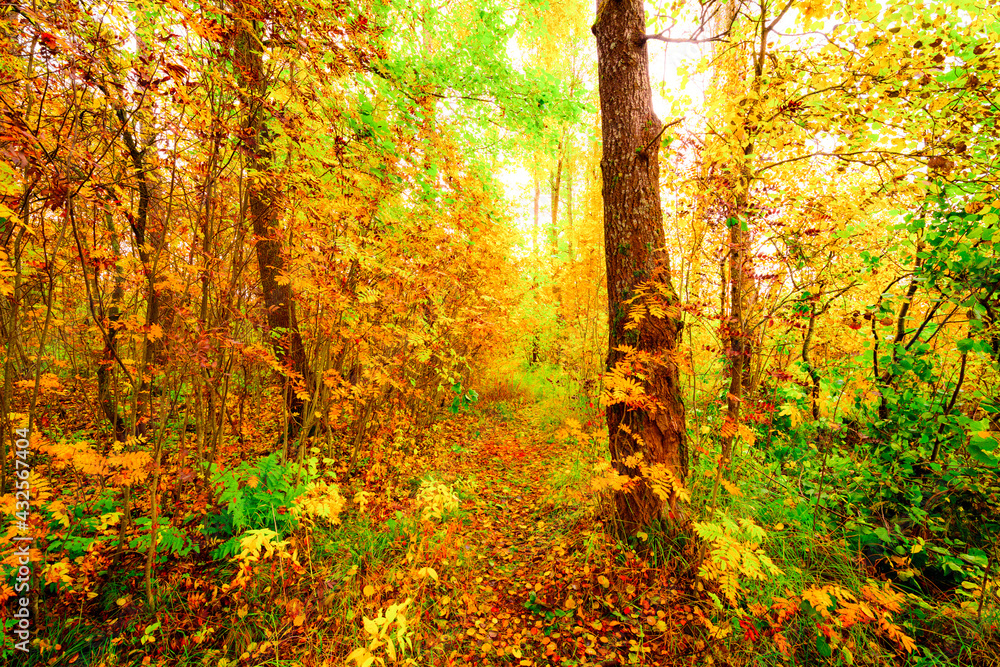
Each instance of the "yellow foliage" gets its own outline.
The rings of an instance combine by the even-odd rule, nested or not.
[[[595,467],[595,472],[598,473],[591,481],[591,487],[596,492],[610,491],[615,492],[624,489],[631,480],[629,476],[619,474],[611,465],[608,461],[604,460],[599,462]]]
[[[882,588],[871,585],[863,586],[861,593],[862,600],[845,588],[832,584],[808,588],[797,597],[789,592],[789,598],[775,598],[770,610],[774,627],[779,629],[785,627],[788,621],[799,613],[801,603],[806,602],[827,621],[831,630],[845,632],[855,625],[859,624],[872,626],[885,637],[909,653],[914,649],[914,640],[905,634],[892,620],[892,614],[900,611],[904,594],[894,591],[888,583]],[[786,651],[779,644],[779,650]]]
[[[333,524],[340,524],[339,516],[346,503],[337,486],[318,480],[307,485],[305,493],[294,500],[292,511],[296,516],[323,519]]]
[[[830,595],[825,587],[820,589],[812,588],[804,591],[802,595],[802,599],[807,602],[818,612],[825,618],[831,618],[831,613],[829,610],[833,603]]]
[[[50,455],[52,459],[51,465],[57,470],[72,468],[87,476],[111,477],[110,482],[116,485],[136,484],[146,480],[153,459],[147,451],[136,451],[110,455],[105,457],[84,442],[72,442],[64,440],[56,443],[41,443],[38,448],[40,452]]]
[[[720,485],[728,492],[732,495],[738,497],[742,497],[743,493],[736,484],[727,480],[721,477],[719,480]]]
[[[445,513],[459,510],[459,499],[452,489],[440,481],[432,480],[426,480],[422,483],[416,499],[418,505],[421,509],[421,518],[425,521],[432,519],[442,520]]]
[[[294,558],[294,554],[287,553],[288,540],[274,541],[280,536],[274,530],[264,529],[248,530],[240,539],[240,552],[236,558],[247,563],[263,559],[267,559],[276,555]]]
[[[65,504],[61,501],[53,501],[47,505],[46,509],[50,512],[51,516],[59,522],[64,527],[68,527],[70,524],[70,520],[68,515],[65,511]]]
[[[613,369],[604,378],[604,386],[601,394],[600,403],[602,407],[623,403],[632,406],[643,406],[647,401],[644,385],[646,378],[644,370],[647,365],[653,362],[652,357],[647,353],[639,351],[629,345],[622,345],[615,348],[626,355],[617,361]]]
[[[45,373],[39,377],[38,385],[40,393],[57,393],[61,392],[62,388],[59,377],[52,373]],[[35,383],[35,379],[18,380],[15,384],[22,389],[33,390]]]
[[[390,606],[374,618],[363,617],[363,628],[369,639],[367,646],[357,648],[347,656],[346,662],[354,661],[357,667],[368,667],[376,662],[381,665],[386,665],[385,659],[375,652],[384,649],[385,654],[391,661],[395,662],[408,651],[412,651],[412,631],[408,629],[406,612],[412,600],[408,597],[404,602]],[[405,664],[413,664],[412,659],[406,659]]]
[[[613,372],[605,378],[605,386],[601,396],[600,403],[603,408],[619,403],[636,403],[646,394],[640,382],[631,377],[625,377],[617,372]]]
[[[665,502],[673,498],[684,503],[690,502],[690,494],[684,485],[665,464],[654,464],[647,466],[643,466],[643,474],[648,478],[650,486],[657,495]]]
[[[627,468],[636,468],[640,466],[644,460],[644,456],[642,452],[637,452],[625,458],[621,463]]]
[[[122,512],[113,512],[111,513],[104,514],[99,517],[100,523],[97,531],[102,532],[113,526],[118,524],[122,515]]]
[[[905,598],[904,594],[897,591],[893,591],[887,581],[883,588],[871,585],[867,585],[862,588],[862,597],[869,601],[882,607],[891,612],[895,613],[901,611],[901,604]]]
[[[72,584],[73,580],[69,573],[71,567],[70,563],[63,561],[59,561],[45,566],[43,573],[44,580],[46,584],[59,583]]]
[[[153,462],[152,456],[147,452],[139,451],[107,456],[107,466],[114,468],[118,468],[112,482],[121,485],[132,485],[142,482],[148,477],[150,468]]]
[[[356,493],[353,498],[354,503],[357,504],[361,513],[364,513],[371,494],[367,491],[361,490]]]
[[[776,575],[782,572],[761,548],[760,543],[765,534],[763,529],[749,519],[740,519],[739,525],[721,510],[718,514],[719,523],[697,522],[693,524],[696,532],[710,547],[709,555],[702,564],[698,574],[704,579],[717,582],[721,591],[731,605],[737,606],[741,577],[762,581],[767,579],[769,574]]]
[[[797,427],[802,421],[801,414],[796,406],[790,403],[784,403],[779,410],[779,415],[789,417],[793,429]]]
[[[4,250],[0,249],[0,296],[12,296],[14,291],[14,286],[12,278],[16,277],[16,273],[9,263],[8,255]],[[5,206],[0,205],[0,213],[6,214],[11,210]]]

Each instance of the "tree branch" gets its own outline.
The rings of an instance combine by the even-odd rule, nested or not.
[[[726,39],[732,31],[736,20],[735,12],[725,31],[712,37],[704,38],[698,37],[704,29],[707,22],[703,16],[698,29],[692,36],[684,38],[679,38],[667,37],[666,33],[670,31],[676,23],[676,21],[669,27],[658,33],[646,35],[637,40],[637,45],[642,46],[649,40],[655,40],[667,43],[683,43],[696,44],[726,41]],[[716,11],[710,18],[714,18]],[[795,0],[790,0],[790,3]]]
[[[665,130],[682,122],[686,118],[683,116],[669,123],[665,124],[661,129],[637,154],[645,154],[647,150],[654,142],[658,140]]]

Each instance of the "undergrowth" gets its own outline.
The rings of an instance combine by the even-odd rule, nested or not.
[[[538,368],[503,385],[481,388],[479,403],[445,413],[420,436],[387,428],[356,470],[309,448],[302,462],[283,463],[276,455],[202,469],[200,490],[175,498],[163,487],[157,554],[153,564],[155,604],[149,607],[144,581],[151,523],[126,519],[91,478],[101,474],[136,483],[133,511],[148,513],[148,494],[139,493],[148,461],[123,450],[96,469],[94,448],[82,439],[42,443],[34,476],[44,532],[36,543],[41,555],[37,653],[26,663],[214,665],[366,664],[599,664],[608,659],[627,664],[693,664],[985,665],[998,654],[996,580],[976,544],[912,530],[904,520],[886,525],[886,506],[864,505],[877,492],[875,465],[815,431],[786,430],[738,443],[733,467],[724,475],[711,453],[717,447],[710,433],[688,434],[700,453],[684,485],[685,515],[658,521],[625,541],[612,536],[613,492],[625,483],[608,458],[605,426],[588,400],[557,388],[552,369]],[[948,564],[954,586],[932,590],[925,582],[931,569]],[[7,595],[11,595],[11,557],[6,555]],[[60,476],[75,482],[57,487],[46,480]],[[534,391],[556,394],[533,404]],[[659,481],[676,491],[678,480]]]

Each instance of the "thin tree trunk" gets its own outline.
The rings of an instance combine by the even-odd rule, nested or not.
[[[536,272],[539,264],[540,254],[538,251],[540,216],[540,204],[541,194],[540,185],[537,172],[533,173],[534,197],[533,219],[532,236],[532,253]],[[534,365],[538,364],[540,359],[540,338],[537,330],[533,333],[531,346],[530,363]],[[533,279],[533,293],[537,311],[538,299],[538,293],[539,285],[536,273]]]
[[[744,302],[745,296],[745,265],[746,245],[745,234],[741,226],[745,224],[746,206],[746,195],[741,174],[733,208],[729,220],[729,283],[730,291],[729,300],[730,310],[725,326],[727,345],[726,355],[729,362],[729,375],[730,381],[726,399],[727,405],[726,425],[723,430],[723,468],[728,466],[732,451],[732,445],[739,423],[744,384],[744,366],[747,360]]]
[[[567,188],[567,230],[568,258],[569,264],[572,265],[575,259],[573,242],[574,224],[573,195],[573,174],[572,163],[567,166],[566,182]]]
[[[555,170],[550,179],[551,221],[549,232],[549,252],[550,256],[555,257],[558,251],[558,218],[562,179],[563,163],[563,143],[561,140],[558,149],[559,153]]]
[[[755,95],[742,98],[748,101],[743,121],[746,132],[745,142],[734,151],[729,177],[729,204],[727,208],[729,231],[729,262],[730,310],[725,326],[730,383],[727,394],[727,413],[722,442],[722,470],[727,470],[732,453],[732,444],[738,430],[742,402],[751,379],[749,371],[752,350],[748,338],[746,309],[748,266],[749,191],[753,179],[751,164],[753,158],[755,117],[759,103],[768,34],[770,29],[766,21],[767,6],[762,2],[760,6],[760,16],[754,32],[759,47],[751,54],[753,70],[750,86]],[[736,88],[743,79],[739,69],[724,72],[724,94],[743,96]],[[727,6],[723,21],[730,27],[736,19],[738,6],[731,0]]]
[[[118,408],[111,390],[112,370],[118,358],[118,341],[117,337],[121,313],[120,305],[124,296],[125,278],[120,261],[121,252],[117,231],[114,226],[113,214],[109,210],[105,215],[107,229],[111,237],[111,244],[115,259],[113,285],[109,306],[106,313],[99,314],[105,328],[104,346],[97,370],[99,406],[112,428],[116,442],[125,439],[124,423],[118,412]]]
[[[811,381],[811,388],[810,395],[812,420],[817,420],[819,415],[820,377],[819,372],[812,363],[810,356],[812,339],[818,314],[815,300],[810,304],[810,313],[809,320],[806,332],[804,336],[801,354],[802,361]]]

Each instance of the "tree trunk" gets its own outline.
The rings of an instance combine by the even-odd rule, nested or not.
[[[532,247],[533,263],[537,272],[541,255],[538,249],[539,240],[540,208],[541,192],[537,170],[533,175],[533,185],[534,189],[533,208]],[[533,334],[530,355],[530,365],[537,365],[540,360],[540,336],[536,328]],[[537,273],[533,277],[532,290],[537,312],[538,306],[538,296],[539,286]]]
[[[735,200],[729,211],[729,269],[730,307],[729,316],[725,324],[730,381],[726,402],[727,406],[726,424],[723,429],[722,464],[724,470],[728,468],[734,438],[738,428],[741,404],[744,397],[744,370],[749,358],[746,343],[746,318],[744,310],[746,266],[746,239],[742,226],[746,221],[747,197],[744,187],[745,164],[740,164],[737,178]]]
[[[240,85],[241,106],[245,109],[243,141],[247,169],[255,175],[248,180],[248,208],[256,241],[255,245],[269,330],[281,335],[272,339],[275,357],[295,378],[303,383],[307,393],[313,382],[295,313],[291,289],[287,281],[283,283],[278,279],[285,273],[285,259],[282,249],[282,238],[278,225],[281,206],[281,191],[274,174],[274,158],[264,112],[268,83],[264,70],[262,52],[262,37],[251,5],[240,3],[236,7],[239,16],[234,55],[234,63]],[[290,417],[289,432],[291,437],[297,433],[305,405],[300,386],[296,386],[286,393]]]
[[[759,31],[758,49],[749,55],[737,50],[727,56],[732,62],[727,66],[721,60],[716,74],[718,88],[731,99],[739,99],[743,126],[747,138],[734,145],[726,178],[726,210],[729,229],[729,264],[730,310],[724,328],[727,345],[726,354],[729,365],[730,382],[727,394],[727,415],[723,430],[722,453],[722,470],[727,472],[741,416],[741,405],[746,397],[751,378],[752,342],[748,339],[747,320],[747,296],[752,283],[750,276],[749,238],[750,187],[753,177],[751,168],[754,155],[762,76],[766,53],[766,40],[770,29],[766,21],[767,5],[761,2],[759,19],[754,29]],[[732,27],[738,16],[738,3],[730,0],[719,18],[724,22],[718,28]],[[751,96],[743,92],[744,64],[748,55],[753,68],[750,84]]]
[[[653,111],[645,35],[644,9],[642,0],[600,0],[593,31],[597,39],[603,150],[601,165],[609,321],[609,348],[607,365],[610,370],[624,354],[615,348],[627,344],[651,355],[658,361],[645,370],[643,385],[647,399],[641,407],[628,407],[623,403],[607,406],[610,449],[618,473],[636,478],[614,497],[616,517],[622,530],[631,535],[661,516],[663,502],[633,460],[639,453],[647,465],[665,465],[678,481],[685,477],[687,466],[684,408],[680,398],[677,365],[671,360],[682,324],[672,306],[662,318],[648,314],[635,329],[626,331],[628,304],[639,284],[646,283],[665,297],[667,307],[676,305],[677,298],[670,281],[669,259],[666,253],[659,188],[658,151],[662,124]]]
[[[126,436],[125,424],[118,412],[116,397],[111,385],[114,366],[118,359],[118,333],[121,327],[121,312],[120,308],[125,292],[125,276],[120,262],[116,261],[114,267],[113,287],[109,304],[106,310],[99,305],[100,310],[95,315],[95,319],[99,318],[106,331],[103,349],[97,370],[99,404],[102,411],[112,428],[116,441],[124,441]],[[118,260],[121,256],[121,250],[112,212],[106,211],[105,216],[107,230],[109,234],[114,257]],[[94,285],[95,293],[99,286],[95,278]],[[98,299],[96,304],[102,304],[104,299]]]
[[[550,178],[551,220],[549,232],[549,253],[550,257],[555,258],[558,252],[558,237],[559,233],[558,222],[559,207],[562,183],[563,159],[563,143],[561,140],[558,149],[558,156],[555,169]]]
[[[573,203],[573,165],[569,163],[567,170],[567,177],[566,181],[567,187],[567,229],[568,253],[568,262],[571,267],[574,262],[574,249],[573,242],[574,226]]]

